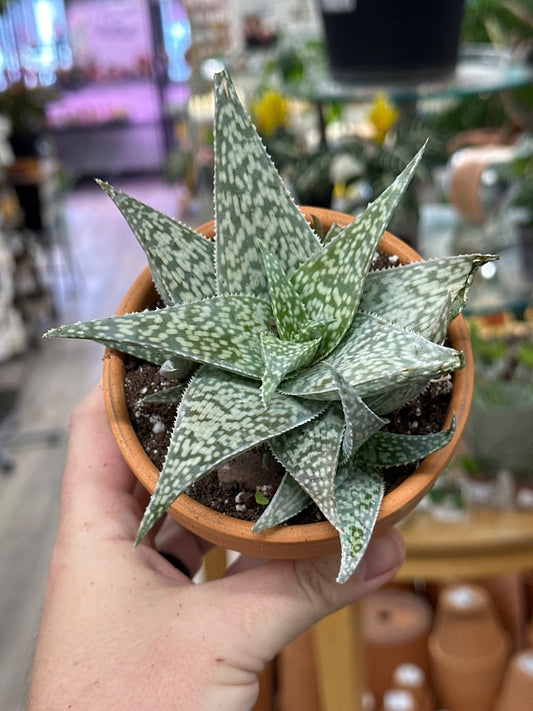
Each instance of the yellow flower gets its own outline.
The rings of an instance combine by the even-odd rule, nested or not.
[[[378,143],[383,143],[388,132],[392,128],[399,118],[399,112],[384,93],[378,93],[375,98],[370,112],[368,118],[373,125],[375,130],[374,140]]]
[[[277,128],[284,128],[287,126],[289,113],[288,102],[282,95],[273,90],[268,90],[263,93],[262,97],[253,103],[252,110],[255,124],[260,134],[266,136],[270,136],[275,132]]]

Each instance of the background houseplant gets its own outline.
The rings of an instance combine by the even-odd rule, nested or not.
[[[527,86],[491,94],[476,94],[458,98],[431,115],[430,121],[435,130],[447,134],[451,151],[473,140],[485,144],[506,143],[521,131],[532,131],[533,86]],[[490,62],[491,58],[505,62],[531,62],[533,54],[532,30],[533,26],[533,14],[530,0],[471,0],[466,3],[461,32],[461,43],[466,52]]]
[[[10,136],[10,142],[15,155],[21,157],[36,156],[40,154],[39,142],[43,140],[47,125],[46,106],[57,95],[52,87],[28,87],[22,79],[0,92],[0,114],[4,115],[9,119],[11,127]]]
[[[267,64],[264,78],[250,104],[252,118],[268,152],[296,200],[300,204],[332,208],[355,215],[360,214],[368,203],[376,198],[387,188],[422,144],[427,143],[423,156],[401,202],[394,211],[388,229],[412,246],[416,246],[418,223],[418,191],[422,183],[429,181],[432,167],[446,162],[445,143],[435,131],[431,131],[421,118],[403,114],[383,93],[378,92],[358,130],[347,135],[326,138],[330,128],[334,128],[342,116],[343,106],[333,103],[319,112],[324,124],[324,136],[308,140],[302,127],[302,118],[292,102],[271,86],[298,83],[298,78],[287,78],[283,72],[283,55]]]
[[[474,394],[470,416],[465,432],[465,441],[472,459],[469,463],[471,468],[475,466],[479,474],[493,479],[502,471],[508,472],[517,482],[526,481],[533,482],[533,444],[530,434],[533,428],[533,325],[531,321],[515,319],[508,317],[495,324],[486,323],[484,319],[471,319],[470,325],[476,372]]]
[[[382,467],[420,460],[452,440],[455,424],[440,432],[417,437],[383,433],[384,415],[421,392],[433,378],[444,378],[464,365],[462,353],[443,345],[449,323],[462,309],[475,269],[492,257],[476,255],[417,263],[368,275],[369,268],[389,218],[415,171],[420,154],[355,223],[348,215],[322,235],[319,212],[312,228],[284,188],[225,71],[215,77],[215,206],[216,238],[214,242],[108,186],[104,186],[126,218],[147,254],[155,287],[166,307],[58,328],[48,335],[92,339],[160,366],[169,376],[187,380],[158,397],[175,397],[180,403],[167,457],[139,531],[139,541],[171,505],[196,480],[245,451],[267,442],[288,472],[254,530],[283,523],[313,500],[340,535],[342,558],[339,582],[352,575],[368,543],[383,500]],[[156,299],[146,276],[132,288],[141,293],[145,308]],[[112,420],[124,419],[111,397],[109,401]],[[128,443],[123,439],[123,450],[128,457]]]

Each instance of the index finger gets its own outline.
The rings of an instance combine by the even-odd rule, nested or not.
[[[85,522],[86,526],[107,526],[111,520],[126,526],[120,534],[134,537],[142,513],[141,508],[133,493],[136,480],[122,456],[110,428],[105,409],[102,386],[100,382],[83,401],[76,407],[71,416],[69,431],[69,440],[62,489],[61,515]]]

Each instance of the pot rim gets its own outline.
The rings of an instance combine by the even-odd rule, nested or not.
[[[309,558],[340,550],[338,533],[329,522],[277,526],[261,533],[251,533],[253,523],[230,517],[203,506],[185,494],[180,494],[167,512],[187,529],[219,546],[257,557],[282,558]],[[448,335],[451,346],[464,353],[465,367],[453,373],[453,388],[444,426],[449,427],[454,413],[456,418],[456,432],[448,445],[426,457],[412,474],[384,497],[374,531],[381,532],[396,524],[410,512],[429,490],[451,458],[465,427],[473,391],[473,359],[468,330],[463,317],[459,315],[449,324]],[[127,407],[124,385],[125,368],[123,354],[107,347],[103,363],[103,388],[108,417],[115,438],[124,457],[138,480],[153,494],[159,473],[142,447],[133,429]],[[131,286],[117,310],[119,315],[139,310],[153,304],[157,297],[150,271],[147,266]],[[421,261],[421,256],[404,242],[388,232],[384,232],[379,247],[389,253],[397,254],[402,262]],[[334,222],[344,226],[354,220],[353,216],[327,209],[302,206],[301,211],[308,217],[315,215],[327,229]],[[214,237],[214,220],[197,227],[197,231],[209,238]]]

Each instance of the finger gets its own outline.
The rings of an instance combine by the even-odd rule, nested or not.
[[[269,562],[269,559],[246,556],[241,554],[228,566],[224,574],[225,577],[237,574],[264,565]]]
[[[234,609],[240,610],[239,623],[243,630],[242,639],[250,639],[250,646],[244,652],[253,655],[256,651],[265,654],[263,662],[272,657],[290,641],[321,618],[359,599],[387,582],[401,566],[405,555],[405,549],[401,535],[393,529],[372,540],[360,565],[359,572],[343,585],[335,582],[339,562],[338,555],[332,555],[318,559],[291,561],[272,561],[246,570],[238,575],[232,575],[217,582],[227,595],[219,595],[218,613],[230,620]]]
[[[143,511],[133,493],[136,481],[120,452],[109,426],[105,409],[102,387],[100,383],[76,408],[71,416],[68,449],[62,488],[62,523],[76,525],[82,520],[85,530],[96,528],[99,532],[112,526],[117,535],[133,540]]]
[[[154,545],[156,550],[167,555],[175,558],[182,563],[191,578],[197,573],[201,566],[203,557],[214,545],[198,537],[183,527],[167,515],[164,519],[162,524],[154,538]]]
[[[150,495],[149,491],[145,488],[141,482],[137,480],[134,487],[133,492],[134,496],[139,502],[140,506],[144,509],[146,508],[148,504],[150,499]]]

